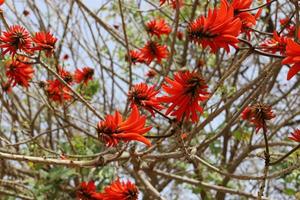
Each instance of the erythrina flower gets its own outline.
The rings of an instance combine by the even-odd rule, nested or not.
[[[17,60],[9,61],[7,62],[6,67],[6,75],[11,83],[12,83],[12,86],[16,86],[17,84],[27,88],[29,85],[29,81],[33,78],[34,72],[32,65],[26,63],[27,61],[27,59],[23,57],[18,57],[18,59]]]
[[[128,97],[131,103],[131,106],[139,106],[144,108],[147,110],[154,116],[154,110],[152,109],[159,110],[163,109],[163,108],[160,104],[155,96],[160,92],[154,89],[156,88],[154,86],[150,87],[148,87],[148,85],[144,83],[140,83],[140,84],[133,85],[133,86],[129,92],[128,95]]]
[[[259,45],[265,51],[273,53],[280,52],[281,55],[285,54],[285,50],[287,41],[287,38],[283,36],[279,36],[276,31],[274,31],[273,36],[273,38],[269,39],[267,39]]]
[[[61,67],[58,68],[58,73],[63,79],[66,83],[71,84],[72,84],[73,80],[73,75],[68,71],[67,71]]]
[[[147,132],[153,127],[145,127],[146,117],[144,116],[140,116],[139,112],[136,106],[133,106],[132,111],[130,115],[127,120],[124,121],[121,115],[117,110],[114,115],[107,115],[104,120],[99,122],[97,127],[97,131],[101,139],[105,142],[107,146],[113,146],[118,145],[119,141],[123,141],[127,142],[133,140],[141,142],[151,147],[151,142],[142,135]]]
[[[299,44],[295,41],[291,40],[293,39],[288,38],[287,40],[286,51],[286,56],[284,60],[283,58],[282,64],[292,64],[292,65],[287,75],[287,80],[289,80],[297,74],[300,70],[300,44]],[[300,31],[299,33],[299,39],[300,37]]]
[[[256,21],[259,16],[260,16],[262,9],[259,9],[255,16],[249,12],[245,11],[240,11],[244,9],[249,9],[253,1],[254,0],[233,0],[231,4],[234,9],[234,14],[235,18],[239,18],[240,19],[242,23],[242,27],[241,31],[246,33],[249,39],[251,30],[248,28],[250,28],[256,24]]]
[[[47,57],[49,57],[54,53],[55,45],[57,38],[56,38],[49,32],[39,32],[35,34],[35,35],[32,39],[35,44],[35,47],[31,48],[34,50],[41,50],[45,51]]]
[[[151,69],[146,73],[146,75],[148,78],[152,78],[156,76],[157,72],[155,70]]]
[[[57,79],[55,80],[48,80],[47,82],[47,86],[46,91],[48,96],[52,101],[56,101],[56,102],[60,103],[71,100],[72,98],[70,89],[68,88],[64,85],[58,80]]]
[[[267,129],[266,121],[269,120],[270,120],[275,117],[275,115],[272,110],[271,106],[261,103],[256,103],[256,104],[249,106],[244,109],[242,113],[242,119],[247,120],[254,124],[254,125],[256,128],[256,132],[258,132],[262,127],[265,132]]]
[[[164,35],[169,35],[171,31],[171,29],[166,23],[164,19],[160,19],[162,20],[153,20],[147,23],[146,25],[146,29],[148,33],[152,36],[155,35],[156,35],[159,39],[161,35],[166,34]]]
[[[125,58],[126,61],[129,61],[129,57],[131,58],[131,62],[134,64],[139,63],[144,63],[145,61],[143,58],[142,54],[140,54],[142,53],[134,50],[132,50],[128,53],[130,54],[128,57],[128,54]]]
[[[0,0],[0,5],[4,4],[5,0]]]
[[[155,58],[159,64],[160,62],[161,64],[161,60],[168,57],[168,51],[166,46],[165,45],[161,45],[156,42],[152,41],[148,41],[146,45],[140,50],[143,58],[147,64],[150,64]]]
[[[83,82],[86,86],[88,82],[88,81],[93,79],[94,69],[93,69],[89,67],[85,67],[82,69],[76,69],[74,76],[75,81],[76,83],[80,83]]]
[[[118,178],[116,181],[112,182],[109,186],[105,187],[104,191],[102,194],[102,200],[137,200],[139,192],[135,184],[134,184],[129,181],[125,182],[121,182]]]
[[[96,187],[93,180],[88,182],[82,182],[76,192],[76,200],[102,200],[102,196],[101,193],[97,193],[96,191]]]
[[[292,134],[291,132],[291,136],[288,137],[288,138],[297,142],[300,142],[300,129],[296,129]]]
[[[240,41],[237,38],[241,30],[241,26],[242,24],[239,18],[234,18],[234,11],[232,6],[228,4],[227,0],[222,0],[221,3],[220,8],[215,8],[213,11],[209,10],[207,17],[201,16],[191,23],[189,24],[188,29],[188,34],[190,39],[197,44],[201,44],[205,48],[208,46],[210,46],[212,52],[215,53],[218,49],[223,48],[228,52],[230,51],[229,46],[237,48],[236,44]]]
[[[4,32],[3,33],[0,37],[1,45],[0,43],[0,48],[4,48],[5,49],[2,53],[3,56],[7,53],[11,54],[13,57],[19,49],[19,51],[23,51],[29,53],[30,53],[31,43],[31,37],[29,33],[24,27],[17,25],[9,27],[8,31]]]
[[[188,71],[184,72],[179,72],[174,75],[174,81],[169,78],[165,78],[165,80],[169,85],[165,84],[162,86],[165,92],[166,92],[171,96],[164,96],[157,99],[161,101],[167,103],[171,103],[170,107],[167,110],[166,114],[171,113],[172,116],[176,116],[177,120],[191,119],[193,122],[197,122],[199,119],[197,112],[203,113],[203,108],[199,105],[199,101],[204,101],[208,99],[208,94],[207,90],[208,86],[207,86],[205,81],[199,73],[195,72],[191,72]]]
[[[169,4],[171,4],[172,8],[175,9],[176,9],[177,4],[177,0],[160,0],[160,6],[161,6],[167,2]],[[178,0],[178,4],[179,8],[183,6],[183,1],[185,0]]]

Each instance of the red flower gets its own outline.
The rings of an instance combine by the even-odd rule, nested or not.
[[[127,142],[133,140],[139,141],[151,147],[151,142],[142,135],[147,132],[153,127],[145,127],[146,117],[144,116],[140,116],[139,112],[136,106],[133,106],[132,111],[130,115],[127,120],[123,121],[121,114],[117,110],[114,115],[107,115],[105,120],[99,122],[97,128],[98,133],[107,146],[114,146],[118,144],[120,140]]]
[[[191,119],[193,122],[197,122],[199,119],[197,112],[203,113],[203,108],[199,105],[199,101],[204,101],[208,99],[208,94],[207,90],[208,86],[206,84],[205,80],[196,72],[191,72],[187,71],[185,72],[179,72],[174,75],[174,80],[167,78],[164,80],[171,85],[166,85],[166,84],[162,86],[165,92],[166,92],[171,96],[164,96],[157,99],[161,101],[167,103],[171,103],[171,106],[167,110],[166,114],[172,112],[171,115],[176,116],[177,120]]]
[[[267,129],[266,122],[266,120],[270,120],[275,117],[275,115],[271,109],[272,109],[271,106],[261,103],[256,103],[256,104],[246,107],[242,113],[242,119],[247,120],[254,124],[254,125],[256,128],[256,132],[258,132],[262,127],[265,131]]]
[[[39,32],[35,34],[35,35],[32,39],[36,46],[31,49],[36,50],[42,50],[46,52],[46,56],[49,57],[54,53],[55,44],[57,40],[50,32]]]
[[[164,35],[169,35],[171,33],[171,29],[166,23],[164,19],[160,19],[162,20],[153,20],[147,23],[146,25],[146,29],[148,33],[152,36],[155,35],[156,35],[159,39],[161,35],[166,34]]]
[[[140,63],[144,63],[145,61],[142,56],[141,52],[136,51],[132,50],[128,53],[131,55],[129,55],[131,59],[131,61],[133,64]],[[126,61],[129,61],[129,59],[127,55],[125,58]]]
[[[176,9],[177,1],[177,0],[160,0],[160,6],[161,6],[167,2],[169,5],[170,3],[173,9]],[[178,0],[178,4],[179,8],[183,6],[183,0]]]
[[[94,181],[89,181],[88,183],[86,182],[82,182],[79,188],[76,192],[76,200],[102,200],[102,196],[101,193],[97,193],[96,191],[96,187],[94,183]]]
[[[288,138],[297,142],[300,142],[300,129],[296,129],[292,134],[291,132],[291,136],[288,137]]]
[[[135,184],[134,184],[129,181],[125,182],[121,182],[118,178],[116,181],[112,182],[109,186],[105,187],[104,191],[102,194],[102,200],[137,200],[139,192]]]
[[[269,39],[267,39],[262,43],[260,45],[261,48],[266,51],[269,52],[273,53],[280,52],[281,55],[285,54],[285,50],[287,41],[287,38],[283,36],[279,36],[276,31],[274,31],[273,36],[273,38]]]
[[[26,58],[22,57],[18,57],[18,59],[17,60],[9,61],[6,65],[6,75],[11,83],[12,83],[12,86],[16,86],[17,84],[27,88],[29,85],[29,81],[33,78],[34,72],[32,65],[28,64],[26,64],[27,60]]]
[[[4,4],[5,0],[0,0],[0,5]]]
[[[69,89],[58,80],[49,80],[48,79],[47,84],[48,82],[46,90],[48,97],[52,100],[60,103],[71,100],[72,99],[71,92]]]
[[[255,14],[257,15],[254,15],[249,12],[243,11],[239,11],[245,9],[249,9],[253,1],[254,0],[233,0],[231,4],[234,9],[234,15],[235,17],[240,19],[242,23],[242,27],[241,31],[246,33],[249,39],[251,30],[248,28],[250,28],[256,24],[256,21],[257,19],[260,15],[262,10],[260,8],[259,11]]]
[[[155,70],[151,69],[146,73],[146,75],[148,78],[152,78],[156,76],[157,72]]]
[[[164,44],[163,46],[159,44],[156,42],[152,41],[148,41],[146,45],[140,50],[143,58],[147,64],[150,64],[155,58],[159,64],[160,62],[161,64],[161,60],[168,57],[168,51],[166,46]]]
[[[146,109],[147,110],[154,116],[154,112],[153,109],[158,110],[164,109],[163,108],[160,104],[155,96],[160,92],[154,89],[156,88],[154,86],[150,87],[146,86],[148,85],[144,83],[140,83],[140,84],[133,85],[133,86],[129,92],[128,95],[128,97],[131,102],[131,107],[138,106],[140,106]]]
[[[212,52],[215,53],[218,49],[223,48],[228,52],[230,52],[229,45],[237,48],[236,44],[240,41],[237,38],[241,30],[241,25],[242,25],[241,21],[237,18],[234,19],[233,7],[229,5],[226,0],[222,0],[221,5],[219,9],[215,8],[213,11],[209,10],[207,17],[201,16],[193,22],[189,24],[188,28],[188,32],[190,40],[191,40],[197,44],[201,44],[205,48],[208,46],[210,46]]]
[[[12,54],[10,55],[14,56],[18,50],[30,53],[31,43],[31,37],[29,33],[24,27],[17,25],[9,27],[9,30],[5,32],[0,36],[0,40],[2,44],[0,44],[0,48],[5,48],[5,49],[2,53],[3,57],[6,53]]]
[[[68,60],[69,59],[69,55],[67,54],[66,53],[63,57],[63,60]]]
[[[287,58],[283,59],[282,64],[292,64],[292,65],[287,75],[287,80],[289,80],[297,74],[300,70],[300,44],[299,44],[291,39],[289,37],[287,40],[286,53],[286,57]],[[300,39],[300,35],[299,33],[299,37]]]
[[[73,80],[73,76],[70,72],[63,69],[64,68],[59,67],[58,72],[59,75],[63,78],[66,83],[71,84],[72,84]]]
[[[86,86],[88,82],[88,81],[93,79],[94,69],[88,67],[84,67],[81,71],[81,69],[76,69],[74,77],[76,83],[80,83],[83,82]]]

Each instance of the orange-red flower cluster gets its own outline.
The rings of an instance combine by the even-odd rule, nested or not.
[[[292,134],[291,132],[291,136],[288,137],[288,138],[297,142],[300,142],[300,129],[296,129]]]
[[[207,17],[201,16],[194,21],[189,24],[188,29],[189,39],[197,44],[201,44],[205,49],[208,45],[210,47],[212,52],[215,53],[218,49],[223,48],[228,52],[230,51],[229,46],[233,46],[233,47],[237,48],[237,44],[239,41],[237,38],[241,30],[242,23],[239,18],[234,18],[234,10],[232,6],[226,0],[222,0],[221,3],[220,8],[216,8],[213,10],[209,10]]]
[[[89,81],[93,79],[94,72],[94,69],[93,69],[89,67],[85,67],[82,69],[76,69],[74,76],[75,82],[78,83],[84,83],[86,86],[88,82]]]
[[[18,25],[14,25],[14,26],[9,27],[9,29],[0,36],[0,48],[5,49],[2,53],[3,56],[7,53],[11,54],[13,58],[14,56],[18,51],[31,54],[35,51],[45,51],[46,55],[46,56],[50,57],[54,52],[55,44],[57,40],[51,33],[47,32],[40,32],[36,33],[34,37],[32,38],[29,32],[23,27]]]
[[[145,61],[141,53],[141,52],[133,50],[132,49],[129,53],[129,56],[126,56],[125,59],[127,61],[129,61],[129,57],[130,57],[132,64],[140,63],[144,63]]]
[[[153,127],[145,127],[146,116],[141,116],[136,106],[132,106],[132,111],[127,120],[123,120],[122,116],[117,110],[114,115],[107,115],[104,120],[99,122],[97,127],[97,131],[101,139],[105,142],[107,146],[113,146],[117,145],[121,140],[126,142],[134,140],[141,142],[147,145],[147,146],[151,146],[151,142],[142,135],[146,133]]]
[[[167,23],[166,23],[164,19],[160,19],[162,20],[153,20],[147,23],[146,25],[146,29],[148,33],[152,36],[156,35],[159,39],[161,35],[169,35],[171,31],[171,29]]]
[[[283,58],[282,64],[290,64],[292,65],[287,75],[287,80],[289,80],[297,74],[300,70],[300,44],[290,38],[287,39],[286,52],[286,56],[284,60]],[[300,31],[298,37],[300,38]]]
[[[277,32],[275,31],[274,30],[273,37],[273,38],[266,39],[265,41],[260,44],[260,47],[265,51],[273,53],[280,52],[280,54],[284,55],[285,53],[286,46],[287,42],[287,37],[283,36],[279,36]]]
[[[39,32],[35,34],[36,35],[32,38],[32,42],[33,40],[35,46],[32,49],[34,50],[45,51],[46,56],[49,57],[54,53],[55,45],[55,44],[57,40],[50,32]]]
[[[7,53],[11,54],[13,57],[17,52],[18,51],[23,51],[29,53],[30,51],[31,46],[31,42],[32,42],[30,34],[24,27],[17,25],[13,26],[11,26],[6,32],[5,30],[1,36],[0,35],[0,39],[1,45],[0,43],[0,48],[5,49],[2,53],[3,56]]]
[[[76,200],[102,200],[102,198],[101,194],[96,191],[96,187],[94,181],[91,181],[87,182],[82,182],[76,192]]]
[[[141,49],[140,50],[142,58],[147,64],[149,64],[154,60],[155,60],[159,63],[161,63],[162,59],[167,58],[169,53],[166,45],[161,45],[158,43],[154,41],[148,41],[145,46]]]
[[[242,119],[250,121],[256,128],[256,132],[258,132],[262,127],[266,132],[267,128],[266,121],[269,120],[273,119],[275,116],[275,115],[272,110],[271,106],[261,103],[256,103],[256,104],[249,106],[244,109],[242,113]]]
[[[174,80],[168,78],[164,78],[167,83],[162,86],[165,92],[169,94],[169,96],[164,96],[157,99],[161,101],[172,104],[168,108],[166,114],[172,113],[170,114],[176,117],[178,121],[191,119],[193,122],[197,122],[199,119],[197,112],[203,113],[203,108],[199,104],[199,102],[202,102],[208,99],[209,95],[207,91],[208,86],[202,76],[196,72],[191,72],[188,71],[184,72],[179,72],[174,75]]]
[[[253,1],[254,0],[233,0],[231,4],[234,9],[234,14],[235,18],[239,18],[241,20],[242,24],[241,31],[244,32],[250,39],[250,34],[251,30],[249,28],[253,27],[256,23],[256,21],[260,15],[262,10],[263,9],[259,9],[257,13],[254,15],[252,14],[248,11],[242,11],[248,9],[249,9]]]
[[[135,184],[131,183],[130,181],[124,182],[122,182],[118,179],[105,188],[103,193],[102,194],[102,200],[137,200],[139,192]]]
[[[98,192],[96,191],[96,187],[93,181],[87,182],[89,183],[83,182],[82,182],[79,188],[76,192],[76,200],[137,200],[139,192],[138,189],[135,184],[128,181],[124,182],[119,180],[119,177],[117,180],[113,182],[109,185],[105,187],[103,192]]]
[[[154,89],[156,88],[154,86],[150,87],[148,87],[148,85],[144,83],[140,83],[140,84],[133,85],[133,86],[129,92],[128,95],[128,97],[131,103],[131,107],[137,106],[145,108],[147,110],[154,116],[154,110],[159,110],[163,109],[156,97],[156,95],[160,92]]]
[[[19,56],[17,60],[8,61],[6,64],[6,75],[8,79],[9,83],[11,83],[13,87],[14,86],[19,85],[27,88],[29,85],[29,81],[33,78],[34,72],[34,70],[31,64],[27,64],[28,60],[26,58],[22,57]]]
[[[56,80],[48,80],[47,83],[46,90],[47,96],[53,101],[57,101],[55,102],[62,103],[68,101],[72,99],[72,94],[69,88],[59,81],[60,80],[54,79]]]

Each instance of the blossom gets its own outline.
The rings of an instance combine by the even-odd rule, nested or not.
[[[142,135],[147,132],[153,127],[145,127],[146,117],[144,116],[140,116],[139,112],[136,106],[132,106],[132,111],[128,119],[124,120],[121,115],[117,110],[114,115],[107,115],[104,120],[99,122],[97,127],[97,131],[101,139],[105,142],[107,146],[113,146],[118,145],[119,141],[123,141],[127,142],[133,140],[141,142],[151,147],[151,142]]]
[[[297,142],[300,142],[300,129],[296,129],[292,134],[291,132],[291,136],[288,137],[288,138]]]
[[[124,58],[126,59],[124,60],[129,61],[129,57],[130,57],[131,58],[131,62],[134,64],[139,63],[143,63],[145,62],[141,53],[142,52],[134,51],[136,50],[132,50],[129,52],[129,56],[128,55]]]
[[[245,120],[250,121],[256,128],[256,132],[258,132],[262,127],[265,131],[267,129],[266,122],[266,120],[270,120],[275,117],[275,115],[272,110],[271,106],[261,103],[256,103],[256,104],[249,106],[244,109],[242,113],[242,119]]]
[[[130,181],[125,182],[121,182],[118,178],[116,181],[112,182],[109,186],[105,187],[104,191],[102,194],[102,200],[137,200],[139,192],[135,184],[130,182]]]
[[[76,69],[74,76],[75,81],[76,83],[80,83],[83,82],[86,86],[88,82],[88,81],[93,79],[94,69],[93,69],[89,67],[85,67],[82,69]]]
[[[229,46],[237,48],[236,44],[240,41],[237,38],[241,30],[241,26],[242,24],[239,18],[234,18],[234,11],[232,6],[228,4],[227,0],[222,0],[220,8],[216,8],[213,10],[209,10],[207,17],[203,16],[198,17],[195,21],[191,22],[188,27],[188,35],[190,40],[197,44],[201,44],[205,49],[208,45],[210,47],[212,52],[215,53],[218,49],[223,48],[228,52],[230,51]]]
[[[144,47],[140,50],[143,58],[147,64],[150,64],[155,58],[159,64],[160,62],[161,64],[161,60],[168,57],[168,51],[166,46],[165,45],[161,45],[156,42],[152,41],[148,41]]]
[[[69,84],[72,84],[73,80],[73,75],[68,71],[67,71],[61,67],[58,68],[58,73],[65,82]]]
[[[6,49],[2,52],[3,57],[7,52],[13,56],[17,53],[18,50],[30,53],[31,41],[31,37],[28,31],[23,27],[18,25],[14,25],[9,27],[8,31],[4,32],[3,33],[0,37],[1,45],[0,43],[0,48]]]
[[[208,94],[207,90],[208,86],[207,86],[205,81],[199,73],[195,72],[191,72],[188,71],[184,72],[179,72],[174,74],[174,81],[169,78],[165,78],[165,81],[169,84],[164,84],[162,87],[165,92],[169,94],[169,96],[164,96],[157,99],[166,103],[171,103],[170,107],[167,109],[166,114],[171,113],[172,116],[176,116],[177,120],[191,119],[193,122],[197,122],[199,119],[197,112],[203,113],[203,108],[199,104],[199,102],[202,102],[208,99]]]
[[[67,87],[62,83],[58,80],[57,79],[53,80],[48,80],[47,83],[46,91],[49,98],[53,101],[55,101],[59,103],[63,103],[63,102],[71,100],[72,98],[70,89]]]
[[[36,46],[31,49],[36,50],[41,50],[46,52],[46,56],[49,57],[54,53],[55,45],[57,38],[56,38],[49,32],[39,32],[35,34],[35,35],[32,39]]]
[[[4,4],[5,2],[5,0],[0,0],[0,5]]]
[[[153,20],[147,23],[146,25],[146,29],[148,33],[152,36],[155,35],[159,38],[160,38],[160,36],[164,34],[165,35],[169,35],[171,33],[171,29],[167,24],[164,19],[160,19],[162,20]]]
[[[17,60],[9,61],[6,64],[6,75],[11,83],[12,83],[12,86],[16,86],[17,84],[27,88],[29,85],[29,81],[33,78],[34,72],[34,70],[31,64],[27,64],[27,59],[23,57],[18,57],[18,59]]]
[[[293,39],[288,38],[287,40],[286,51],[286,57],[283,59],[282,64],[292,64],[292,65],[288,72],[287,76],[287,80],[289,80],[297,74],[300,70],[300,44],[299,44],[295,41],[291,40]],[[299,37],[300,39],[300,35],[299,33]]]
[[[251,30],[248,28],[250,28],[256,24],[256,21],[259,16],[260,16],[262,9],[259,9],[255,16],[254,15],[247,11],[240,11],[244,9],[249,9],[253,1],[254,0],[233,0],[231,4],[234,10],[234,17],[240,19],[242,23],[241,31],[246,33],[249,39]]]
[[[160,6],[161,6],[167,2],[169,4],[171,4],[172,8],[175,9],[176,9],[177,4],[177,0],[160,0]],[[185,0],[178,0],[178,4],[179,8],[183,6],[183,1]]]
[[[287,38],[283,36],[279,36],[276,31],[274,31],[273,36],[273,38],[269,39],[267,39],[259,45],[265,51],[273,53],[280,52],[281,55],[285,54],[285,50],[287,41]]]
[[[139,106],[144,108],[147,110],[154,116],[154,112],[153,109],[158,110],[164,109],[163,108],[160,104],[160,103],[155,96],[160,92],[154,89],[156,88],[154,86],[150,87],[148,87],[148,85],[144,83],[140,83],[140,84],[133,85],[133,86],[131,89],[128,94],[128,97],[131,103],[131,106]]]
[[[146,75],[148,78],[152,78],[156,76],[157,72],[155,70],[151,69],[146,73]]]
[[[76,192],[76,200],[102,200],[102,196],[101,193],[97,193],[96,191],[96,187],[93,180],[88,182],[82,182]]]

